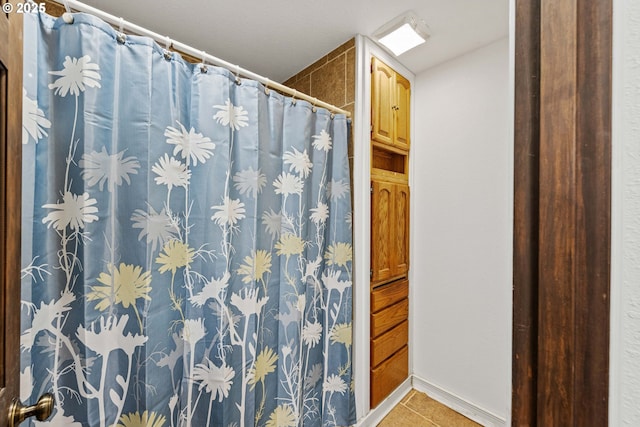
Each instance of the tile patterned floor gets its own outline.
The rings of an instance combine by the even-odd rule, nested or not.
[[[402,400],[378,425],[378,427],[480,427],[480,425],[436,401],[432,399],[425,394],[412,389]]]

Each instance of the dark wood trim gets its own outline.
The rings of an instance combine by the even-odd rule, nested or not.
[[[516,2],[515,61],[515,81],[514,198],[514,211],[513,308],[512,415],[513,426],[536,426],[537,312],[538,253],[539,145],[540,47],[540,0],[524,0]]]
[[[22,15],[14,13],[7,15],[3,13],[0,17],[0,44],[4,45],[0,52],[0,66],[4,71],[0,81],[3,88],[0,92],[0,134],[0,291],[0,311],[1,323],[0,328],[3,332],[2,363],[0,363],[1,378],[0,391],[0,425],[5,426],[8,405],[14,397],[19,397],[19,374],[20,294],[21,190],[22,117]]]
[[[608,421],[610,317],[611,233],[611,165],[612,57],[613,45],[612,40],[613,26],[612,0],[586,1],[582,0],[578,12],[577,38],[579,47],[577,59],[578,80],[577,85],[577,162],[577,197],[581,211],[576,219],[579,231],[576,244],[578,265],[583,267],[577,273],[575,294],[576,302],[575,321],[577,326],[575,346],[583,354],[575,360],[575,426],[606,426]]]
[[[514,308],[512,425],[517,426],[606,426],[608,422],[609,306],[611,230],[611,98],[612,0],[517,0],[516,5],[516,57],[514,263]]]
[[[569,427],[574,425],[573,402],[575,388],[573,367],[577,354],[574,343],[576,330],[574,316],[576,275],[581,266],[577,265],[575,254],[576,244],[578,200],[575,163],[577,143],[576,125],[577,75],[576,65],[577,47],[577,0],[555,1],[542,0],[541,7],[540,41],[541,46],[540,157],[539,305],[538,322],[538,389],[537,422],[541,425],[560,425]]]

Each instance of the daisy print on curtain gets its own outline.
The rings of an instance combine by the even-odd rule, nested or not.
[[[168,426],[275,427],[314,426],[349,426],[355,424],[352,366],[352,278],[351,201],[347,149],[349,125],[345,118],[265,90],[257,81],[237,81],[229,71],[210,66],[206,71],[164,51],[148,38],[128,36],[122,44],[113,29],[95,17],[76,13],[73,25],[43,14],[25,16],[25,57],[23,141],[23,193],[21,398],[30,402],[47,390],[56,397],[54,415],[36,426]]]

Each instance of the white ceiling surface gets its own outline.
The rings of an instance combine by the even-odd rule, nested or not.
[[[275,81],[284,81],[358,33],[369,37],[381,26],[406,11],[412,10],[427,23],[432,36],[427,43],[400,56],[399,61],[416,74],[432,66],[499,39],[508,33],[508,0],[225,0],[85,0],[85,3],[235,64]]]

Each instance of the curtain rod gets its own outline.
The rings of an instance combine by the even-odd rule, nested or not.
[[[172,47],[196,58],[202,58],[203,62],[223,67],[237,74],[239,74],[261,83],[266,87],[274,89],[292,96],[293,98],[307,101],[314,106],[321,107],[333,112],[346,115],[348,118],[352,115],[347,111],[276,82],[250,71],[209,54],[202,50],[198,50],[188,45],[159,34],[115,16],[96,8],[75,0],[57,0],[57,2],[65,6],[68,13],[70,7],[80,12],[85,12],[96,16],[113,26],[121,30],[125,29],[137,35],[145,36],[150,38],[161,44],[166,44],[167,48]]]

